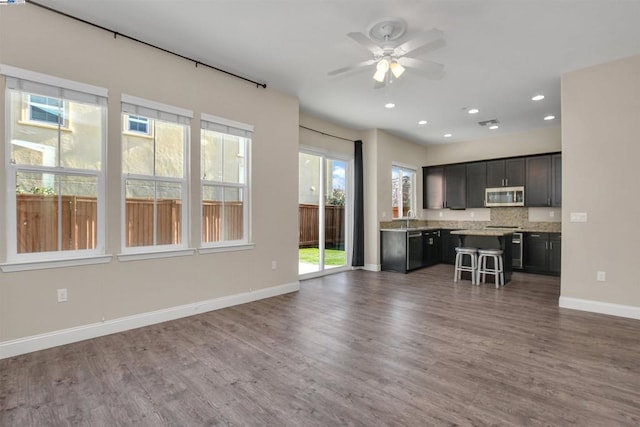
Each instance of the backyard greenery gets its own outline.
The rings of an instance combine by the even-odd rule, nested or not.
[[[330,266],[339,266],[345,264],[345,252],[342,250],[325,249],[325,265]],[[318,265],[319,261],[319,252],[318,248],[300,248],[299,251],[299,262],[311,264]]]

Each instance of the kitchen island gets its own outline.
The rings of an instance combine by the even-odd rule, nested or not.
[[[513,268],[512,263],[512,252],[511,254],[513,230],[489,229],[468,229],[466,230],[457,230],[451,231],[451,235],[457,235],[459,239],[459,246],[463,247],[474,247],[480,249],[499,249],[503,250],[504,271],[504,276],[505,284],[511,280]],[[493,269],[492,260],[488,259],[488,266]]]

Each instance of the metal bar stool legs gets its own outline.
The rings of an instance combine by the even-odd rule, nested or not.
[[[455,247],[456,255],[455,262],[454,279],[454,283],[461,279],[461,275],[463,271],[467,271],[471,273],[472,284],[476,284],[476,278],[478,266],[477,249],[468,247]],[[466,255],[470,257],[470,266],[464,265],[464,256]]]
[[[478,249],[478,264],[476,284],[485,283],[486,277],[487,274],[494,275],[495,279],[495,287],[498,288],[504,285],[504,272],[503,251],[496,249]],[[494,268],[487,268],[487,261],[490,257],[493,261]]]

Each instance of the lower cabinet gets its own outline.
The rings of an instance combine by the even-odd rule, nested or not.
[[[525,272],[555,275],[560,275],[561,255],[561,233],[529,233],[523,234],[523,268]]]
[[[395,271],[405,273],[420,268],[434,265],[441,262],[441,253],[440,230],[410,230],[408,231],[381,231],[380,237],[381,241],[381,269],[384,271]]]
[[[443,263],[451,264],[455,264],[455,258],[456,254],[455,249],[458,246],[459,238],[457,235],[452,235],[449,233],[453,230],[442,229],[440,231],[441,253],[440,258]]]

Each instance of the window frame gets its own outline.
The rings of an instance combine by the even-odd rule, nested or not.
[[[125,94],[122,93],[120,118],[124,122],[124,116],[132,115],[147,118],[152,129],[151,120],[156,120],[178,124],[183,126],[183,177],[172,177],[156,175],[154,170],[154,175],[136,174],[121,172],[121,253],[117,257],[122,261],[171,256],[191,255],[194,251],[189,249],[190,236],[189,235],[190,213],[189,205],[190,201],[189,186],[189,149],[191,137],[191,120],[194,116],[192,111],[169,105]],[[155,183],[180,183],[181,216],[180,239],[180,244],[157,244],[141,246],[127,246],[127,217],[126,194],[128,181],[151,181]],[[123,137],[133,135],[149,139],[148,135],[126,131],[126,125],[122,122],[121,143],[121,154],[123,149]],[[154,199],[154,242],[157,238],[157,218],[156,199]],[[151,131],[150,138],[155,140],[158,136],[156,132]],[[157,151],[154,145],[154,156]],[[181,119],[187,122],[181,124]]]
[[[416,217],[417,211],[416,213],[417,206],[417,199],[416,197],[417,191],[416,187],[417,183],[417,167],[393,161],[392,163],[391,174],[391,220],[399,220]],[[394,169],[398,169],[402,172],[410,172],[410,182],[411,186],[409,198],[409,211],[413,212],[413,216],[404,216],[404,208],[402,214],[397,217],[393,217],[394,200],[393,195],[393,191]],[[403,195],[403,191],[399,191],[400,196],[398,208],[403,208],[403,203],[404,199]]]
[[[6,200],[6,263],[1,265],[2,271],[20,271],[44,268],[50,268],[108,262],[111,256],[105,256],[106,240],[106,191],[105,187],[108,114],[107,98],[109,93],[107,89],[6,65],[0,63],[0,75],[6,76],[5,91],[5,164],[7,185]],[[96,179],[96,246],[91,249],[46,251],[18,253],[17,212],[17,177],[18,173],[45,173],[60,177],[77,176],[92,177]],[[47,97],[61,100],[67,113],[69,101],[92,104],[101,107],[101,122],[100,169],[81,169],[62,166],[62,156],[58,155],[56,165],[40,165],[18,164],[13,161],[11,131],[16,124],[27,125],[34,123],[62,130],[68,122],[68,118],[62,123],[35,121],[20,121],[12,122],[12,107],[11,96],[14,92],[20,95],[21,103],[19,117],[24,118],[24,100],[29,101],[32,95]],[[58,241],[61,242],[60,227],[58,222]],[[62,135],[58,131],[58,143]],[[86,101],[95,98],[95,103]],[[57,194],[59,199],[65,195]],[[59,203],[58,212],[62,209]]]
[[[254,126],[207,114],[202,112],[200,131],[200,166],[203,162],[203,155],[202,148],[204,132],[215,132],[240,138],[244,143],[244,165],[242,169],[244,183],[240,182],[236,183],[224,181],[224,170],[221,181],[205,178],[202,169],[200,173],[200,199],[199,203],[200,231],[199,235],[201,252],[211,249],[234,247],[251,247],[251,157]],[[204,187],[221,188],[223,192],[228,188],[241,189],[243,196],[243,222],[242,239],[228,240],[223,237],[221,241],[207,242],[203,240],[204,219],[203,215],[204,193]],[[224,152],[224,139],[223,141],[223,154]],[[211,127],[211,129],[204,128]]]

